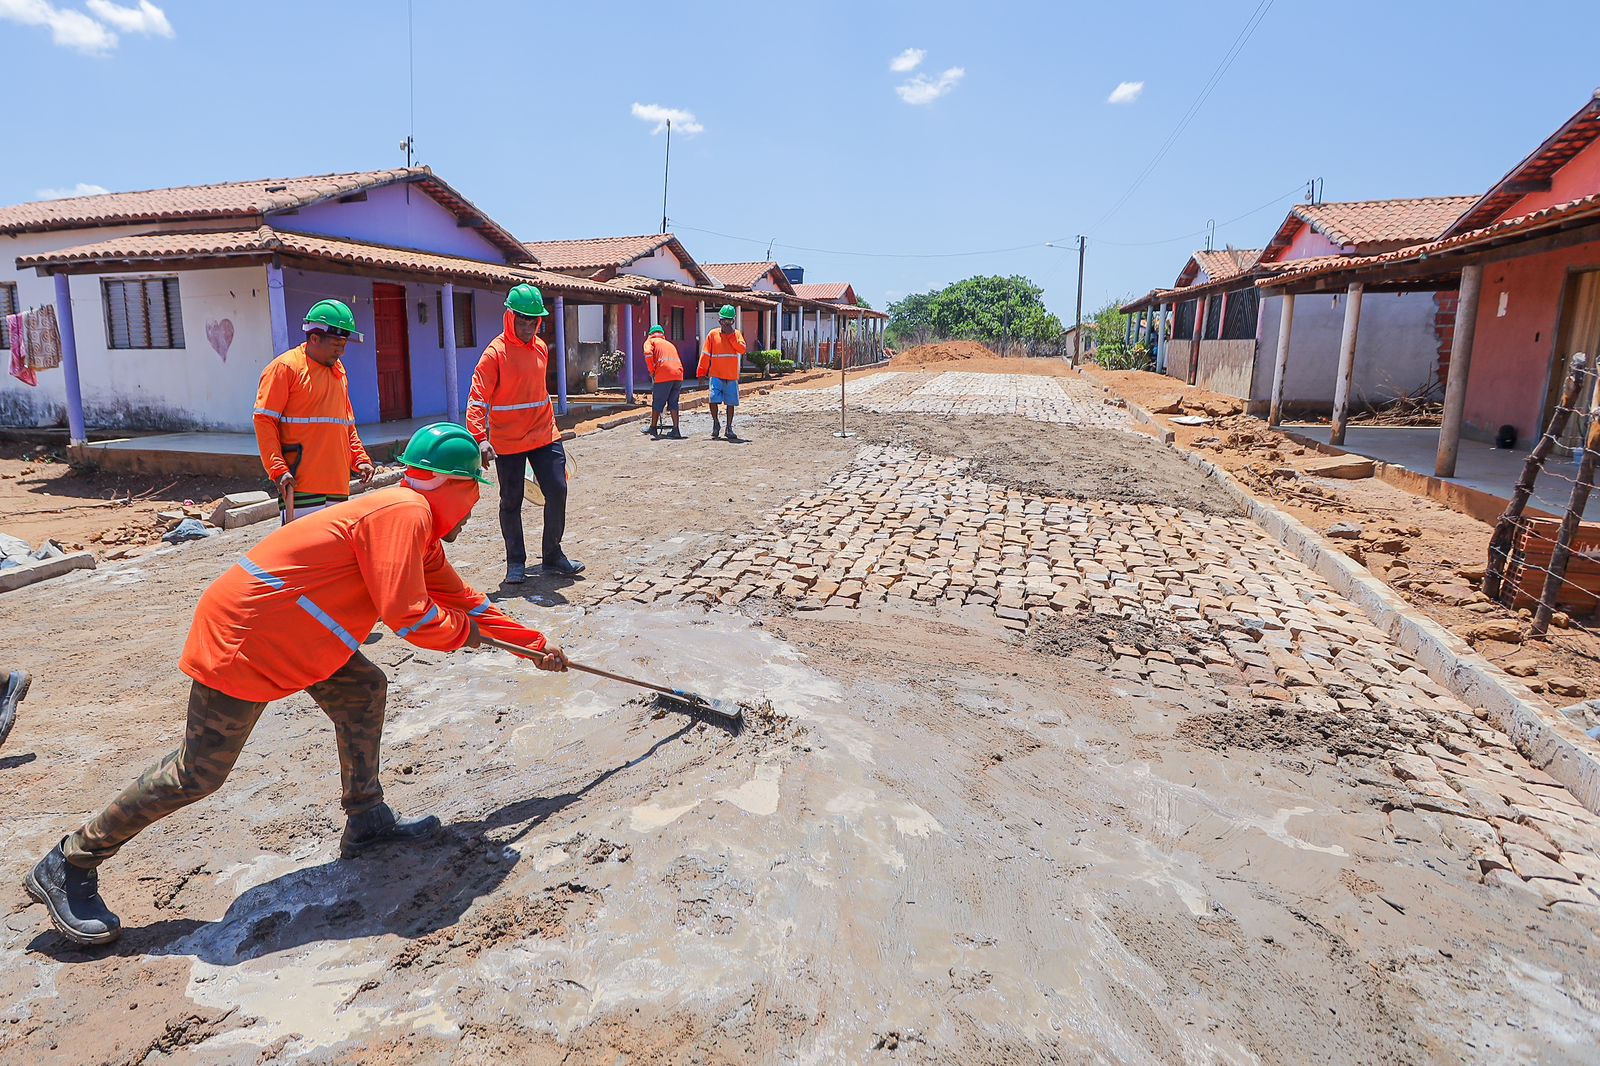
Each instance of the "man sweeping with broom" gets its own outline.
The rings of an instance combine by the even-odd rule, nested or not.
[[[443,544],[454,541],[478,500],[483,468],[477,441],[464,427],[440,422],[418,430],[399,459],[407,468],[405,482],[315,512],[270,534],[211,585],[200,599],[179,667],[192,678],[183,743],[56,846],[25,876],[26,892],[48,907],[53,924],[68,939],[84,945],[107,944],[120,936],[120,922],[98,893],[97,868],[148,826],[219,789],[267,704],[303,689],[334,722],[347,820],[339,852],[344,859],[386,841],[413,842],[440,829],[437,816],[403,818],[385,802],[377,774],[388,679],[359,649],[380,619],[398,636],[421,648],[449,652],[481,645],[484,634],[526,650],[542,670],[564,671],[569,664],[562,650],[498,610],[460,578],[445,557]]]

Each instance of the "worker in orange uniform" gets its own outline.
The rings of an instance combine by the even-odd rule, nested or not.
[[[370,483],[376,470],[358,435],[349,394],[347,374],[341,360],[349,339],[362,340],[350,308],[338,300],[323,300],[309,310],[304,321],[305,343],[277,357],[262,371],[254,412],[254,422],[260,456],[269,478],[279,486],[283,522],[290,520],[290,503],[296,518],[349,499],[350,473],[357,472],[363,484]]]
[[[525,469],[530,466],[545,500],[542,536],[542,569],[545,574],[575,577],[586,568],[567,557],[562,548],[566,517],[567,487],[566,458],[547,385],[549,350],[539,335],[547,314],[540,289],[524,283],[513,288],[505,301],[504,330],[485,348],[473,373],[466,424],[480,446],[484,466],[494,463],[499,484],[499,519],[506,552],[506,584],[519,584],[526,580],[526,553],[522,520]]]
[[[724,304],[719,313],[719,328],[708,335],[703,344],[697,372],[698,377],[710,376],[709,409],[713,424],[713,440],[722,435],[718,405],[727,405],[727,430],[725,439],[730,442],[740,442],[733,429],[734,413],[739,401],[739,380],[743,354],[747,351],[745,339],[735,325],[737,313],[733,306]]]
[[[680,395],[684,374],[681,360],[675,345],[666,338],[664,328],[658,324],[650,328],[644,348],[646,364],[652,379],[652,415],[647,434],[659,439],[660,421],[664,410],[670,411],[672,425],[671,438],[682,439],[680,427]]]
[[[192,679],[185,735],[180,747],[133,782],[104,809],[55,846],[24,878],[31,898],[47,905],[57,930],[79,944],[105,944],[120,935],[120,921],[99,896],[97,867],[149,825],[214,792],[227,777],[266,704],[303,690],[332,718],[336,734],[346,823],[339,854],[346,859],[384,841],[416,841],[440,828],[437,816],[402,818],[386,802],[377,776],[388,679],[359,649],[378,621],[417,647],[444,652],[480,646],[480,631],[529,649],[539,668],[563,672],[568,661],[559,647],[504,614],[462,581],[445,557],[443,544],[455,540],[478,498],[482,466],[476,442],[463,427],[440,422],[418,430],[399,459],[407,466],[405,482],[326,509],[268,535],[211,585],[200,599],[179,666]]]

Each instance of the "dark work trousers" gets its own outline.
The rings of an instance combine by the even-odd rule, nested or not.
[[[561,545],[565,527],[567,495],[566,459],[562,442],[558,441],[534,450],[510,455],[497,454],[495,461],[500,496],[499,517],[508,565],[526,565],[526,553],[522,520],[525,463],[531,465],[536,480],[545,499],[542,536],[542,563],[559,562],[563,557]]]

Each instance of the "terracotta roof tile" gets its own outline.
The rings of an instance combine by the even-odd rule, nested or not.
[[[732,288],[751,289],[759,281],[775,270],[781,275],[781,267],[774,261],[761,262],[711,263],[702,264],[706,271],[723,284]]]
[[[845,299],[850,289],[849,283],[802,283],[793,286],[796,295],[810,299],[825,301],[832,301]]]
[[[1531,191],[1548,188],[1551,177],[1567,163],[1600,138],[1600,89],[1556,131],[1473,204],[1442,235],[1447,237],[1487,226]]]
[[[205,232],[154,233],[123,237],[17,258],[17,269],[92,264],[125,266],[160,263],[182,268],[187,260],[231,258],[253,261],[275,255],[434,276],[444,279],[462,279],[496,288],[507,288],[526,281],[558,294],[596,297],[611,302],[637,299],[631,290],[522,265],[511,265],[278,230],[268,225],[249,229]]]
[[[1527,232],[1531,234],[1558,227],[1561,223],[1586,221],[1600,216],[1600,193],[1591,195],[1497,222],[1485,227],[1382,253],[1359,257],[1337,256],[1302,260],[1284,264],[1293,268],[1258,282],[1264,287],[1280,287],[1309,277],[1359,271],[1371,267],[1415,261],[1421,264],[1450,252],[1490,243]],[[1437,264],[1440,272],[1451,273],[1455,269],[1443,263]]]
[[[1302,224],[1307,224],[1337,245],[1353,248],[1355,254],[1372,254],[1432,239],[1441,235],[1477,198],[1469,196],[1456,196],[1306,204],[1297,204],[1289,213],[1261,255],[1270,261],[1289,244]]]
[[[511,259],[521,261],[526,254],[514,237],[485,215],[425,166],[287,178],[276,178],[75,197],[0,207],[0,233],[31,232],[143,223],[261,219],[268,213],[302,208],[318,202],[404,181],[419,183],[460,218],[478,220],[480,231]]]
[[[630,264],[653,253],[662,247],[670,245],[677,257],[702,285],[712,285],[712,280],[674,234],[654,234],[566,240],[524,242],[523,248],[547,269],[567,271],[620,271]]]
[[[692,297],[713,306],[729,303],[751,309],[770,309],[780,294],[760,294],[702,286],[696,286],[631,274],[621,274],[611,284],[635,292],[668,293]]]
[[[1209,281],[1219,281],[1241,275],[1253,269],[1263,253],[1261,249],[1235,249],[1230,247],[1217,250],[1199,250],[1192,254],[1191,261],[1198,269],[1205,272]],[[1197,271],[1190,271],[1187,265],[1179,278],[1180,287],[1190,282],[1198,275]]]

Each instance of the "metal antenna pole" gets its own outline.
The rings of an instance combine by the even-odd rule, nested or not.
[[[1078,239],[1078,251],[1079,255],[1074,340],[1074,353],[1073,360],[1074,366],[1080,361],[1082,348],[1082,331],[1083,319],[1082,314],[1083,300],[1085,246],[1085,237],[1081,234]]]
[[[666,122],[666,142],[663,187],[663,198],[661,232],[665,234],[668,230],[668,216],[667,211],[668,183],[670,172],[670,157],[671,123],[669,118]]]

